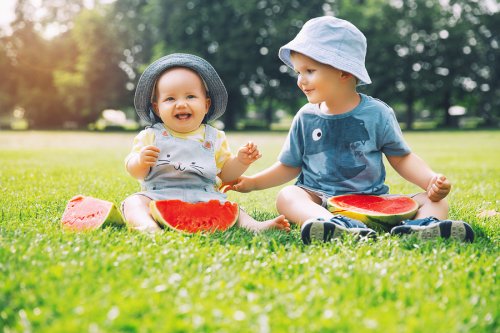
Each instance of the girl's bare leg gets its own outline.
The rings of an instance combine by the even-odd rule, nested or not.
[[[325,208],[321,206],[321,198],[307,192],[303,189],[297,186],[292,185],[284,188],[279,192],[276,204],[278,212],[286,217],[290,222],[298,224],[300,227],[307,219],[314,218],[323,218],[327,221],[331,219],[334,215]]]
[[[162,230],[158,224],[154,220],[150,214],[149,204],[151,199],[141,195],[132,195],[125,199],[123,206],[123,212],[127,225],[130,230],[133,230],[145,232],[158,232]]]
[[[290,225],[287,219],[282,215],[270,220],[259,222],[254,219],[244,211],[241,208],[238,220],[238,224],[239,226],[248,230],[256,232],[260,232],[266,230],[273,229],[282,230],[288,232],[290,231]]]

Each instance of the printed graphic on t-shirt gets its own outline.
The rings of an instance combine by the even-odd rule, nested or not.
[[[364,121],[349,115],[348,117],[327,121],[322,120],[305,123],[305,135],[310,138],[304,148],[305,154],[306,164],[310,165],[313,172],[319,177],[317,181],[321,184],[323,181],[330,182],[335,182],[342,181],[354,178],[363,171],[367,167],[363,150],[365,143],[370,140]]]

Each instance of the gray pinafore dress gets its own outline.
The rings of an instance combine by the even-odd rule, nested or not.
[[[156,123],[151,127],[155,135],[154,145],[160,149],[160,154],[156,164],[141,183],[143,191],[135,194],[143,195],[153,200],[169,200],[176,199],[193,203],[213,200],[226,201],[227,196],[216,189],[217,168],[215,158],[215,144],[217,136],[217,131],[213,126],[205,125],[205,138],[204,142],[174,137],[167,131],[162,123]]]

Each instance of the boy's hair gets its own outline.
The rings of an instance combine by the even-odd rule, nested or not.
[[[353,74],[343,70],[339,69],[340,70],[347,73],[351,74],[354,79],[356,85],[358,85],[360,81],[359,78],[358,78]],[[300,54],[299,52],[292,50],[290,52],[290,57],[291,57],[296,54]],[[335,66],[330,66],[333,67]]]
[[[371,80],[365,66],[365,61],[367,45],[366,39],[362,32],[349,22],[341,19],[329,16],[323,16],[307,21],[294,39],[279,49],[279,57],[289,67],[293,68],[290,57],[292,51],[298,52],[319,62],[323,63],[352,74],[358,79],[357,85],[370,84]]]

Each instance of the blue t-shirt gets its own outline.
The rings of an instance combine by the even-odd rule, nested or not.
[[[296,183],[299,186],[331,196],[348,193],[381,194],[388,193],[389,188],[384,183],[386,174],[384,166],[382,153],[391,156],[402,156],[410,153],[410,149],[403,137],[393,110],[386,104],[379,100],[360,93],[361,101],[356,108],[346,113],[338,115],[332,115],[322,112],[317,104],[307,104],[301,108],[294,118],[290,131],[278,159],[284,165],[302,168]]]

